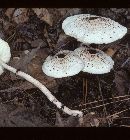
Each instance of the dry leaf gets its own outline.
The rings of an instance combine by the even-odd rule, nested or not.
[[[67,117],[69,118],[65,118],[61,117],[61,116],[58,111],[56,114],[56,120],[55,125],[58,127],[79,127],[79,118],[76,118],[72,116]]]
[[[125,12],[126,10],[126,8],[110,8],[110,10],[116,13],[120,14]]]
[[[59,11],[63,19],[68,17],[69,16],[80,14],[82,13],[80,8],[58,8],[57,10]]]
[[[6,20],[4,20],[3,23],[3,28],[5,32],[3,33],[7,33],[5,34],[9,36],[13,35],[15,26],[10,22]]]
[[[15,22],[18,24],[26,22],[29,18],[27,14],[28,13],[28,9],[26,8],[19,8],[15,10],[13,16],[14,23]]]
[[[105,53],[111,57],[115,54],[116,50],[117,49],[108,48],[106,52]]]
[[[15,8],[8,8],[5,13],[6,16],[10,19],[11,19],[14,12]]]
[[[20,69],[22,71],[26,73],[28,72],[27,67],[28,65],[35,56],[37,51],[38,51],[39,48],[40,50],[40,45],[39,47],[35,49],[31,49],[33,50],[29,53],[27,54],[23,53],[25,52],[21,53],[21,54],[20,58],[16,59],[14,59],[10,62],[11,66],[15,67],[16,69]],[[11,73],[10,76],[11,74],[12,79],[15,79],[19,78],[22,79],[19,77],[15,77],[17,76]]]
[[[98,119],[94,118],[90,123],[92,127],[96,127],[94,126],[98,127],[100,123]]]
[[[66,14],[70,8],[59,8],[61,9],[53,8],[32,8],[32,9],[41,20],[47,23],[51,26],[52,26],[58,23],[58,21],[64,17],[65,14],[66,16]]]
[[[58,88],[58,86],[55,79],[47,76],[43,73],[42,68],[43,60],[47,57],[48,53],[48,49],[44,48],[45,49],[40,49],[40,44],[38,48],[32,49],[32,51],[27,54],[22,53],[21,57],[17,59],[17,58],[11,61],[11,66],[12,66],[31,75],[31,76],[35,78],[45,85],[48,88],[53,90],[53,92],[57,90]],[[21,77],[16,77],[16,75],[15,75],[11,73],[10,73],[12,80],[14,80],[19,78]]]
[[[56,120],[55,125],[58,127],[64,127],[64,123],[61,117],[61,116],[57,110],[56,115]]]
[[[70,10],[68,10],[69,17],[70,16],[80,14],[81,14],[81,9],[79,8],[70,8]]]
[[[116,85],[117,90],[119,95],[121,96],[127,94],[125,92],[126,86],[125,86],[128,79],[127,75],[125,71],[118,71],[116,72],[115,73],[115,77],[114,81]]]
[[[32,9],[36,14],[39,18],[47,23],[51,26],[52,26],[53,22],[52,18],[50,14],[46,8],[32,8]]]
[[[3,92],[9,93],[13,92],[26,90],[34,88],[34,86],[30,83],[27,81],[22,81],[19,83],[20,82],[15,82],[13,85],[13,87],[1,90],[0,89],[0,93],[5,93]],[[10,79],[13,80],[14,80],[14,79]],[[15,79],[15,80],[16,80],[17,79]]]
[[[82,123],[82,125],[80,126],[85,127],[94,127],[94,126],[98,127],[100,122],[99,119],[96,118],[98,118],[96,114],[94,113],[95,114],[91,113],[87,113],[89,114],[84,115]]]
[[[74,38],[72,38],[68,36],[63,33],[62,32],[59,36],[59,38],[56,45],[56,49],[60,50],[61,49],[65,50],[64,49],[72,50],[72,52],[75,48],[76,50],[77,43]]]
[[[43,47],[47,46],[47,43],[41,39],[37,39],[31,42],[31,44],[32,48],[37,48],[41,42],[42,43],[44,44],[41,46],[45,46]]]
[[[62,17],[63,16],[71,9],[73,8],[59,8],[57,9],[60,13]]]
[[[4,40],[5,40],[5,36],[4,31],[1,30],[0,33],[0,38]]]
[[[66,45],[66,44],[69,40],[69,36],[68,36],[63,33],[62,32],[59,36],[59,38],[57,42],[57,47],[62,47]]]
[[[36,57],[32,59],[30,63],[27,65],[28,73],[29,74],[38,80],[43,84],[49,89],[53,90],[53,92],[58,89],[58,86],[55,79],[51,77],[45,75],[42,70],[42,64],[43,64],[40,57],[36,56]]]
[[[13,105],[1,104],[0,107],[0,126],[3,127],[34,127],[43,126],[41,127],[49,126],[44,120],[39,117],[35,115],[34,114],[32,111],[27,111],[25,108],[21,107],[17,107],[17,108]]]

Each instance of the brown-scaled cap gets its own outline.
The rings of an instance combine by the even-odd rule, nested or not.
[[[93,44],[91,43],[98,44],[107,44],[113,42],[122,38],[127,32],[127,28],[121,25],[117,22],[114,21],[109,18],[93,15],[87,14],[78,14],[80,15],[76,15],[68,17],[63,21],[62,26],[63,31],[64,29],[65,34],[75,38],[79,41],[88,44]]]
[[[78,74],[84,67],[84,64],[82,60],[72,51],[67,50],[63,50],[61,51],[60,51],[56,54],[53,56],[48,56],[43,64],[42,69],[45,74],[51,77],[59,78],[71,76]]]
[[[111,69],[113,68],[114,62],[111,57],[106,54],[102,51],[97,49],[82,47],[80,47],[74,50],[74,52],[81,58],[85,65],[84,69],[81,71],[90,73],[95,74],[102,74],[110,72]]]

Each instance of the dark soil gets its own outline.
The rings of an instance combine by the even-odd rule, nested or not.
[[[119,8],[121,9],[113,8],[86,8],[82,9],[76,8],[58,8],[60,9],[52,8],[43,8],[43,10],[39,16],[33,8],[20,8],[23,10],[22,14],[17,13],[17,16],[14,14],[19,8],[0,8],[0,37],[9,43],[12,56],[9,65],[21,70],[29,74],[44,84],[53,94],[56,98],[69,108],[81,110],[84,112],[84,116],[83,127],[129,127],[130,125],[130,77],[130,37],[129,33],[130,25],[130,8]],[[127,27],[128,31],[127,35],[122,39],[113,43],[105,45],[91,45],[95,48],[98,48],[109,54],[113,59],[115,63],[114,67],[110,73],[101,75],[94,75],[81,72],[79,74],[72,77],[57,79],[46,76],[42,71],[41,67],[46,57],[50,54],[54,54],[62,49],[66,49],[73,50],[79,46],[80,42],[72,38],[65,35],[61,27],[62,21],[67,17],[71,15],[80,14],[80,13],[93,14],[108,17]],[[72,127],[76,127],[80,126],[77,117],[68,116],[51,103],[42,92],[31,84],[19,77],[5,70],[5,72],[0,77],[0,127]],[[42,42],[42,46],[38,48],[41,42]]]

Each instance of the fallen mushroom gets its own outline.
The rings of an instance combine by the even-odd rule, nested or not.
[[[9,61],[11,57],[10,48],[8,44],[8,43],[1,39],[0,40],[0,74],[4,73],[3,72],[3,70],[4,68],[10,71],[11,72],[15,73],[16,75],[20,76],[28,81],[34,85],[42,91],[46,96],[49,100],[57,106],[57,108],[61,109],[66,113],[69,115],[81,117],[83,116],[83,113],[80,111],[76,110],[72,110],[65,106],[55,98],[47,88],[41,83],[40,82],[29,75],[12,67],[6,64],[8,61],[9,63]]]
[[[60,51],[54,55],[52,57],[51,55],[47,57],[42,66],[42,69],[44,73],[48,76],[56,78],[61,78],[75,75],[79,73],[84,67],[84,62],[80,59],[81,58],[72,51],[66,50],[62,50]],[[79,121],[80,122],[82,119],[79,120]]]
[[[7,43],[1,39],[0,40],[0,57],[1,61],[5,62],[3,63],[8,63],[11,57],[10,48],[8,44],[9,43]],[[0,64],[0,75],[5,71],[2,69],[4,69]]]
[[[53,56],[48,56],[43,64],[42,69],[44,73],[48,76],[54,77],[55,78],[59,78],[71,76],[78,74],[83,68],[84,66],[84,64],[80,58],[76,55],[75,54],[73,51],[65,50],[63,50],[57,53]]]
[[[86,14],[78,14],[80,15],[76,15],[68,17],[64,20],[62,24],[62,28],[66,34],[77,39],[77,40],[86,44],[92,44],[90,43],[99,44],[105,44],[110,43],[122,38],[127,32],[127,28],[121,25],[117,22],[114,21],[109,18],[94,15]]]
[[[74,51],[83,61],[85,65],[85,66],[82,71],[85,72],[87,72],[93,74],[102,74],[110,72],[111,69],[113,68],[114,62],[111,57],[106,54],[102,51],[98,49],[90,48],[82,47],[80,47],[74,50]]]

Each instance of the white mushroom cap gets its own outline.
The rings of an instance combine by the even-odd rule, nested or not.
[[[0,40],[0,58],[3,62],[8,63],[11,57],[10,48],[8,44],[8,43],[1,39]],[[4,67],[0,66],[0,76],[3,72],[3,68]]]
[[[86,14],[78,14],[80,15],[76,15],[68,17],[64,20],[62,24],[62,28],[66,34],[77,39],[79,41],[88,44],[94,43],[95,44],[105,44],[110,43],[122,38],[127,32],[127,28],[121,25],[117,22],[114,21],[109,18],[94,15]]]
[[[77,74],[83,69],[84,65],[83,61],[72,51],[66,50],[64,50],[59,52],[53,56],[48,56],[43,64],[42,69],[45,74],[51,77],[60,78],[65,77],[72,76]]]
[[[111,69],[113,68],[114,62],[111,57],[104,53],[103,51],[96,49],[90,48],[80,47],[74,50],[74,51],[83,61],[85,65],[84,69],[81,71],[90,73],[95,74],[102,74],[110,72]]]

